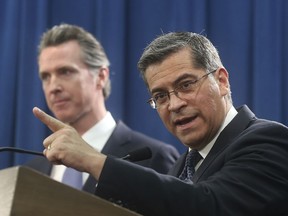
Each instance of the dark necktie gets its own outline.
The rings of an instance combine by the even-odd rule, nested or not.
[[[67,167],[65,171],[62,179],[62,183],[63,183],[72,187],[79,189],[81,189],[83,184],[83,180],[82,173],[72,168]]]
[[[187,154],[185,163],[184,168],[182,172],[179,177],[180,179],[185,181],[188,182],[192,182],[192,177],[195,172],[195,167],[197,164],[202,158],[202,157],[197,150],[192,150]]]

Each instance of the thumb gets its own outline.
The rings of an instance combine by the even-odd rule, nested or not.
[[[54,132],[55,132],[65,127],[67,125],[62,122],[58,120],[47,114],[43,111],[37,107],[34,107],[33,110],[33,114],[41,121],[51,130]]]

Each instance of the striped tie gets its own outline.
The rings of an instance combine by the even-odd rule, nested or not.
[[[192,178],[194,173],[195,173],[195,167],[197,164],[202,158],[202,157],[197,150],[192,150],[187,154],[184,168],[182,172],[179,177],[182,180],[188,182],[192,182]]]

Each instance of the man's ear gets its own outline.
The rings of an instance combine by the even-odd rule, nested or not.
[[[220,89],[221,95],[226,95],[230,92],[229,75],[228,71],[223,67],[221,67],[216,71],[215,78],[218,84]]]
[[[106,83],[109,78],[109,68],[107,67],[101,67],[99,70],[97,80],[97,86],[103,88],[104,88],[104,87]]]

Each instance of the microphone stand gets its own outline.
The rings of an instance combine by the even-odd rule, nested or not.
[[[151,149],[148,147],[144,147],[130,152],[125,156],[120,159],[127,160],[133,162],[144,160],[151,158],[152,154]],[[31,154],[35,155],[44,156],[42,152],[33,151],[19,148],[11,147],[0,147],[0,152],[8,151],[11,152],[24,153]]]
[[[26,153],[36,155],[44,156],[42,152],[39,152],[28,150],[18,148],[10,147],[0,147],[0,152],[8,151],[13,152],[22,153]]]

